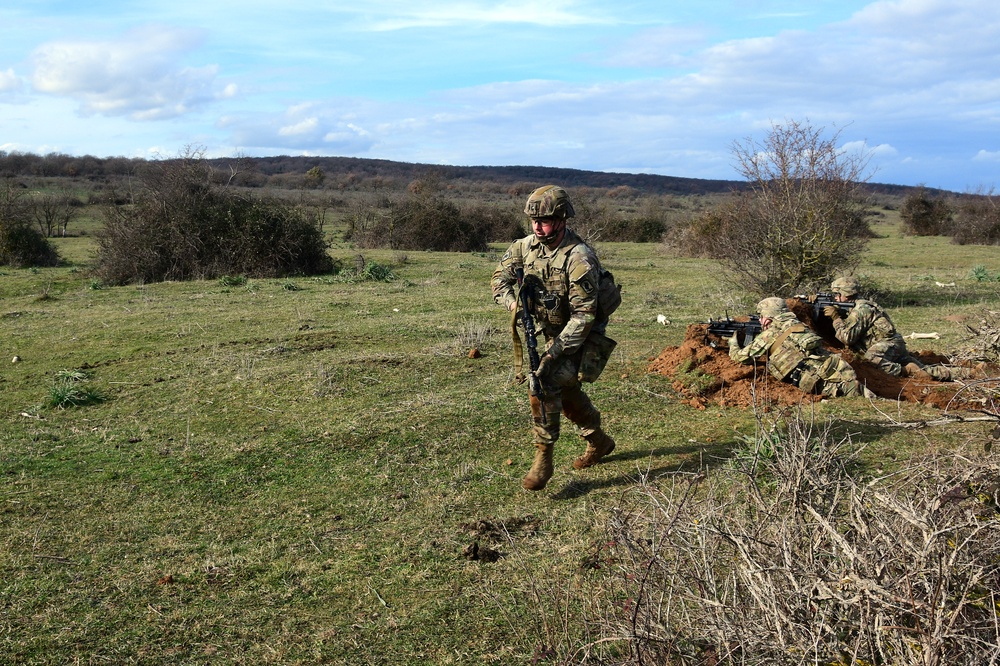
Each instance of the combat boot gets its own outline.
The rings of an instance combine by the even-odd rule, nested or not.
[[[933,379],[944,382],[953,381],[961,376],[961,373],[954,369],[944,366],[929,366],[924,369]]]
[[[903,366],[902,376],[924,379],[930,379],[931,375],[926,372],[926,370],[916,363],[911,362]]]
[[[615,448],[615,441],[602,430],[599,429],[584,438],[587,440],[587,446],[583,455],[574,460],[573,465],[574,469],[583,469],[596,464],[605,456],[612,452]]]
[[[546,485],[553,473],[553,444],[536,443],[536,453],[533,464],[527,475],[523,478],[522,485],[524,489],[535,491],[542,490]]]

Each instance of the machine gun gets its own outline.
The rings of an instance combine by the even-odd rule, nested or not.
[[[727,340],[735,333],[743,339],[741,347],[745,347],[751,343],[755,337],[762,332],[762,324],[759,316],[755,314],[749,315],[747,321],[740,321],[730,318],[728,313],[724,319],[710,319],[708,323],[708,333]],[[708,344],[714,348],[718,348],[718,342],[709,340]]]
[[[530,395],[537,397],[541,408],[541,420],[546,421],[544,401],[545,395],[543,384],[537,374],[540,363],[540,357],[538,350],[537,336],[531,312],[531,300],[534,295],[534,289],[531,278],[525,279],[523,268],[517,268],[515,272],[518,285],[517,299],[520,312],[520,319],[525,332],[525,344],[527,350],[529,365],[529,372],[527,376]],[[520,355],[520,341],[516,339],[516,330],[514,331],[515,343]],[[520,381],[525,380],[521,376]]]
[[[813,318],[814,321],[818,320],[821,316],[825,317],[824,310],[826,306],[835,306],[840,312],[842,316],[848,315],[854,307],[854,301],[842,302],[836,301],[834,294],[826,292],[820,292],[812,295],[796,295],[795,298],[803,302],[807,302],[811,305]]]

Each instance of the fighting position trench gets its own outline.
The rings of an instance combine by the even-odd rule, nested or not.
[[[702,409],[711,404],[734,407],[749,407],[755,404],[791,405],[822,400],[822,396],[805,393],[793,385],[777,381],[767,371],[763,362],[743,365],[730,360],[725,342],[717,336],[708,333],[708,324],[689,324],[681,346],[665,348],[650,364],[647,371],[675,379],[672,386],[681,396],[684,403]],[[799,319],[823,338],[825,347],[832,353],[837,353],[852,366],[862,384],[881,398],[924,404],[947,410],[973,410],[996,414],[1000,406],[995,403],[996,383],[982,381],[1000,375],[995,366],[965,364],[973,375],[967,379],[953,382],[939,382],[929,378],[895,377],[884,372],[878,366],[855,355],[835,339],[829,320],[814,321],[811,306],[797,299],[787,299],[787,304]],[[949,359],[933,352],[910,350],[912,354],[926,364],[948,363]]]

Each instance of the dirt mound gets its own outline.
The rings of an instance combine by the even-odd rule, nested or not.
[[[719,338],[708,333],[707,324],[689,324],[683,344],[665,349],[648,365],[648,371],[675,379],[672,386],[682,397],[683,402],[701,410],[711,403],[720,406],[749,407],[755,403],[766,405],[793,405],[821,400],[821,396],[805,393],[796,387],[776,380],[769,375],[763,363],[742,365],[731,360],[725,343]],[[942,383],[929,378],[903,378],[891,376],[872,363],[856,356],[836,341],[830,325],[813,325],[810,306],[789,298],[789,306],[797,316],[824,338],[824,344],[829,351],[841,355],[854,369],[860,381],[879,397],[929,405],[944,409],[983,409],[982,396],[970,391],[965,391],[963,383],[953,382]],[[948,359],[935,352],[910,352],[926,364],[947,363]],[[981,377],[988,376],[980,369]]]

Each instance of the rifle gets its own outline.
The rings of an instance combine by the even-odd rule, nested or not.
[[[538,398],[541,409],[541,417],[544,422],[546,418],[544,402],[545,392],[541,380],[537,375],[537,371],[540,364],[540,357],[538,350],[537,337],[531,311],[530,301],[533,297],[534,289],[531,278],[525,279],[523,268],[516,268],[515,273],[518,285],[517,299],[520,310],[520,319],[525,332],[525,344],[527,348],[530,371],[528,377],[530,394]]]
[[[840,312],[844,316],[848,315],[855,305],[854,301],[842,302],[836,301],[834,294],[826,292],[820,292],[809,296],[803,295],[797,295],[794,297],[801,301],[810,303],[812,307],[813,321],[817,320],[821,316],[825,316],[824,309],[827,306],[835,306]]]
[[[724,319],[710,319],[708,323],[708,333],[726,339],[731,338],[734,333],[742,333],[743,340],[742,347],[749,345],[757,335],[762,332],[762,325],[759,316],[755,314],[749,315],[748,321],[740,321],[730,318],[728,313]],[[718,343],[710,340],[708,344],[714,348],[718,348]]]

